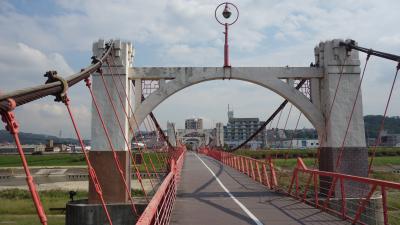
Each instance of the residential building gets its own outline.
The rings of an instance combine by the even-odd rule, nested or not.
[[[295,139],[291,140],[288,140],[274,141],[270,144],[276,148],[289,149],[298,149],[313,148],[317,148],[319,147],[319,143],[318,139]]]
[[[385,130],[383,131],[382,131],[380,139],[380,146],[395,147],[396,147],[400,146],[400,134],[390,134]]]
[[[200,118],[195,118],[193,119],[186,119],[185,122],[185,129],[188,129],[199,130],[203,129],[203,120]]]
[[[228,122],[226,126],[224,126],[224,144],[231,148],[235,147],[242,143],[247,139],[254,133],[256,132],[263,123],[259,118],[235,118],[233,110],[229,110],[228,106]],[[260,133],[247,144],[246,147],[253,149],[261,148],[265,147],[266,143],[266,129],[263,129]]]

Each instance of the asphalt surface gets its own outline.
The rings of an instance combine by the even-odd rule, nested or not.
[[[309,224],[322,224],[326,225],[337,224],[349,224],[340,219],[296,200],[278,193],[268,191],[264,186],[256,182],[247,176],[213,159],[203,155],[198,155],[192,152],[187,152],[182,172],[181,182],[178,188],[178,193],[171,219],[171,224],[176,225],[216,225],[227,224],[231,225],[242,224],[270,224],[276,225]],[[212,171],[219,180],[219,181],[213,176]]]

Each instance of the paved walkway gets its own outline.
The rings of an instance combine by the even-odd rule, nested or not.
[[[326,225],[337,224],[348,224],[340,219],[286,196],[266,190],[264,186],[254,181],[247,176],[213,159],[206,156],[188,152],[184,164],[180,186],[178,188],[178,194],[172,215],[171,224],[176,225],[220,225],[227,224],[231,225],[254,224],[286,225],[299,224],[322,224]]]

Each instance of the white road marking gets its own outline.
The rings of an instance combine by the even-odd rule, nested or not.
[[[255,223],[255,224],[259,225],[263,225],[263,223],[252,213],[251,213],[249,209],[245,206],[233,195],[231,193],[225,186],[221,181],[215,174],[200,157],[196,154],[195,154],[196,156],[210,172],[219,184],[221,187],[233,200]]]

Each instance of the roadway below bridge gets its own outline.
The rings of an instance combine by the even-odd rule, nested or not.
[[[178,192],[171,220],[171,225],[216,225],[227,224],[231,225],[248,224],[294,225],[295,224],[322,224],[326,225],[335,224],[349,224],[341,219],[285,195],[267,190],[264,186],[232,168],[221,163],[209,157],[191,152],[187,152],[181,176],[181,182],[178,188]]]

